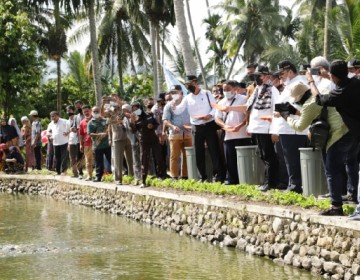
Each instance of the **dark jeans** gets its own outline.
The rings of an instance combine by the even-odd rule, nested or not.
[[[213,166],[213,172],[216,181],[225,181],[225,171],[222,164],[220,154],[220,149],[216,130],[217,126],[216,126],[214,121],[212,121],[203,125],[197,125],[195,131],[195,144],[196,164],[202,180],[206,180],[207,178],[206,172],[205,155],[205,141],[206,141],[212,162]]]
[[[279,184],[281,184],[286,187],[288,186],[289,181],[289,177],[288,175],[286,166],[283,152],[282,147],[280,141],[279,141],[274,144],[275,152],[276,152],[279,164]]]
[[[279,135],[279,139],[281,144],[284,156],[287,171],[289,178],[288,186],[287,189],[291,190],[302,191],[301,167],[300,160],[300,153],[299,148],[306,147],[307,141],[307,135],[290,135],[282,134],[284,135]]]
[[[254,138],[255,138],[258,145],[260,151],[260,155],[265,167],[265,176],[264,185],[268,185],[272,188],[276,188],[278,184],[279,165],[276,153],[275,152],[274,145],[271,139],[271,134],[253,134]]]
[[[227,172],[227,179],[229,184],[239,184],[239,180],[237,166],[237,158],[235,146],[247,146],[251,145],[251,138],[245,138],[243,139],[236,139],[228,140],[224,141],[224,151],[226,160]]]
[[[58,175],[66,171],[67,167],[68,159],[68,151],[67,149],[68,145],[67,143],[63,145],[54,145],[54,153],[56,161],[56,171]]]
[[[329,190],[331,198],[331,204],[334,206],[342,206],[342,185],[344,181],[344,174],[343,170],[345,165],[347,170],[348,180],[350,180],[352,185],[357,186],[359,178],[358,174],[359,168],[356,158],[357,154],[359,150],[359,143],[348,133],[339,140],[329,148],[326,154],[325,159],[325,171],[327,179],[328,185]]]
[[[74,176],[83,175],[83,159],[84,161],[83,154],[80,150],[80,144],[69,144],[69,148],[70,162],[71,166]]]
[[[35,168],[38,170],[41,170],[41,160],[42,162],[41,155],[41,146],[35,146],[34,149],[35,164]]]
[[[107,147],[109,148],[100,149],[96,149],[95,152],[95,160],[96,178],[100,180],[101,180],[102,177],[104,172],[104,155],[109,163],[110,161],[111,163],[111,147]]]

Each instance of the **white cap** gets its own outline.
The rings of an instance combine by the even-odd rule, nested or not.
[[[132,109],[131,105],[127,104],[123,104],[125,105],[122,105],[122,109],[126,109],[130,111],[132,111]]]
[[[33,110],[28,114],[31,116],[38,116],[38,111],[34,110]]]

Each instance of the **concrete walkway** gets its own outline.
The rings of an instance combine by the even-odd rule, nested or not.
[[[302,221],[330,226],[333,226],[360,232],[360,222],[356,221],[349,221],[346,216],[342,217],[320,216],[316,211],[298,208],[294,209],[290,207],[275,205],[259,205],[259,203],[252,203],[248,201],[234,201],[236,197],[232,196],[211,196],[206,195],[182,192],[169,192],[150,187],[146,188],[139,188],[139,186],[122,185],[118,186],[113,183],[107,183],[103,182],[97,183],[81,180],[67,176],[41,175],[12,175],[0,174],[0,178],[9,179],[31,180],[34,181],[52,180],[60,182],[74,185],[92,187],[102,189],[114,190],[120,192],[132,193],[138,195],[151,196],[173,200],[205,205],[228,208],[243,211],[245,210],[249,212],[274,216],[281,218],[295,219],[301,219]]]

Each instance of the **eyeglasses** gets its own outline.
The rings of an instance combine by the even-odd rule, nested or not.
[[[93,113],[99,113],[99,111],[95,111],[94,109]]]

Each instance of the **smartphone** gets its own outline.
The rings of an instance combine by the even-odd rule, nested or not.
[[[310,68],[311,75],[320,75],[320,69],[318,68]]]

